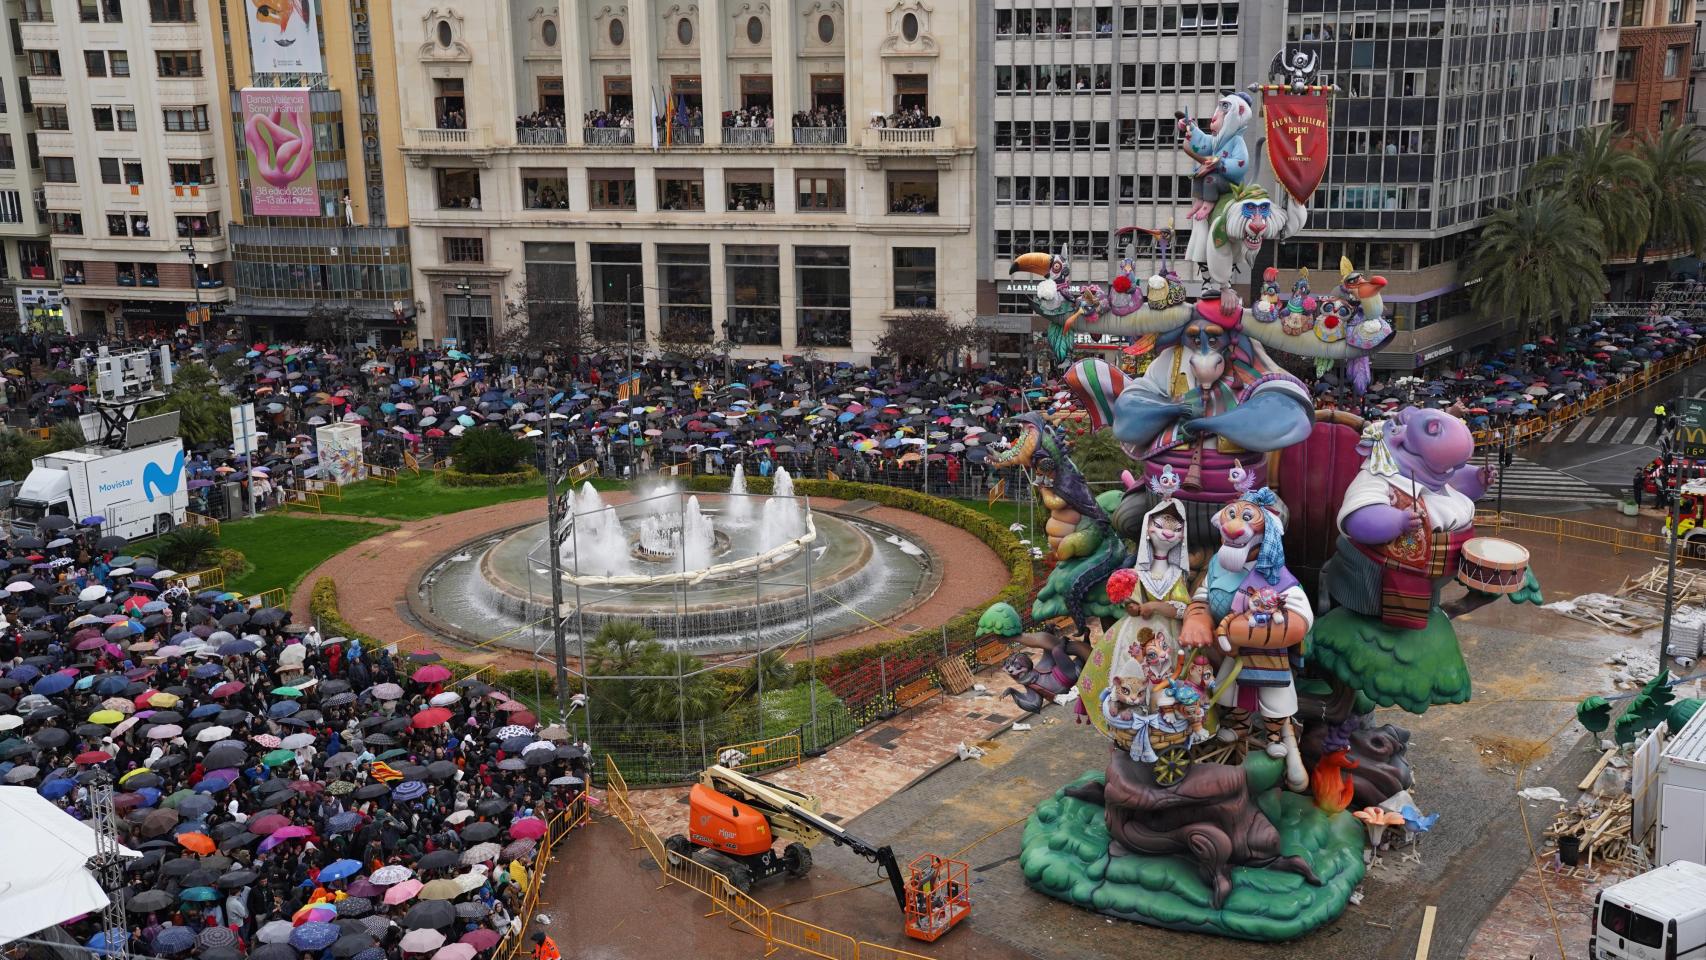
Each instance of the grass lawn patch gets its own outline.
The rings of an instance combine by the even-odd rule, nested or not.
[[[782,736],[811,723],[810,692],[806,683],[801,683],[783,690],[766,690],[763,697],[763,736]],[[852,728],[851,718],[842,700],[828,687],[820,681],[814,681],[817,689],[817,705],[821,733],[827,736],[831,717],[840,716],[839,729],[847,730]]]
[[[391,529],[391,525],[367,522],[325,519],[301,515],[275,513],[248,520],[221,523],[221,545],[244,553],[253,569],[227,583],[227,590],[248,594],[277,587],[293,590],[307,572],[327,559],[360,542]]]
[[[1017,538],[1030,540],[1033,545],[1047,546],[1045,527],[1049,512],[1039,503],[1034,506],[1034,512],[1031,504],[1005,499],[1000,500],[991,505],[987,501],[974,499],[955,499],[956,503],[992,517],[1010,530],[1015,522],[1025,527],[1033,518],[1036,524],[1023,532],[1014,532]]]
[[[407,521],[424,519],[497,504],[545,497],[544,481],[505,487],[451,487],[429,474],[415,476],[404,472],[395,485],[367,481],[343,487],[342,498],[324,498],[323,503],[326,513]],[[594,486],[601,490],[622,489],[621,481],[595,478]]]

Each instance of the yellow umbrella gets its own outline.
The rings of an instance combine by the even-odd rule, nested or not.
[[[124,715],[115,710],[103,709],[92,712],[88,718],[89,722],[102,725],[112,725],[123,721]]]
[[[138,767],[131,770],[120,777],[118,782],[122,784],[134,777],[151,772],[147,767]]]
[[[149,699],[149,704],[155,708],[168,709],[178,704],[180,699],[177,695],[163,692],[156,692]]]

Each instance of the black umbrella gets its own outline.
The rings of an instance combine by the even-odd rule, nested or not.
[[[482,801],[475,806],[475,812],[482,816],[496,816],[506,811],[510,805],[508,801],[494,798]]]
[[[266,943],[254,948],[249,955],[249,960],[298,960],[298,955],[295,949],[287,943]]]
[[[439,928],[447,927],[456,921],[455,907],[449,901],[433,900],[418,903],[407,912],[400,924],[406,929]],[[456,855],[449,851],[434,851],[429,857],[441,852],[449,854],[451,864],[456,862]],[[421,862],[421,866],[425,868],[425,857]]]
[[[332,956],[338,958],[350,958],[375,945],[375,939],[364,931],[359,933],[347,933],[334,943],[331,948]]]
[[[68,743],[71,737],[69,732],[59,728],[49,727],[41,730],[32,736],[31,740],[40,747],[55,748],[61,747]]]
[[[473,843],[477,843],[491,840],[499,836],[500,830],[496,824],[488,822],[476,822],[463,829],[460,834],[463,840]]]
[[[427,779],[437,781],[448,779],[452,777],[457,773],[458,769],[454,763],[448,760],[439,760],[428,764],[425,769]]]
[[[428,852],[418,860],[416,866],[419,871],[423,871],[453,866],[459,863],[460,857],[458,851],[440,849]],[[432,924],[437,927],[440,924]]]
[[[252,870],[240,869],[229,872],[218,878],[215,885],[223,889],[234,890],[248,885],[258,878],[259,874]]]
[[[204,759],[203,765],[206,769],[213,770],[242,767],[246,762],[247,758],[246,751],[239,747],[221,746],[209,752]]]
[[[384,783],[370,783],[357,788],[352,794],[356,799],[374,799],[389,794],[390,788]]]
[[[163,909],[173,906],[176,902],[176,897],[172,894],[162,890],[153,889],[126,898],[126,909],[135,912],[149,912]]]

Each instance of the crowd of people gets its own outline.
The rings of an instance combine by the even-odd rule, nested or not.
[[[632,110],[594,109],[586,112],[583,123],[585,128],[595,129],[612,128],[632,129],[634,125]]]
[[[722,115],[722,126],[726,128],[774,129],[774,115],[770,106],[762,104],[755,104],[735,110],[724,111]]]
[[[517,116],[516,121],[517,128],[524,129],[562,129],[565,125],[565,114],[560,110],[541,110],[528,114]]]
[[[912,129],[941,127],[941,117],[928,114],[920,107],[916,105],[910,108],[902,108],[891,114],[872,113],[871,128],[891,128]]]
[[[434,653],[405,654],[319,634],[280,609],[256,608],[216,590],[193,594],[147,557],[128,556],[122,539],[99,536],[99,523],[57,517],[41,535],[0,542],[8,583],[0,598],[0,780],[29,788],[79,821],[94,818],[98,778],[110,781],[119,842],[138,854],[123,865],[126,927],[103,930],[99,911],[69,922],[62,929],[99,954],[124,939],[135,955],[204,960],[300,960],[304,957],[469,960],[491,957],[505,936],[519,935],[523,895],[541,846],[561,837],[586,801],[587,749],[559,725],[543,726],[529,708],[474,678],[456,682]]]
[[[794,115],[792,125],[797,128],[844,128],[848,125],[845,109],[839,106],[821,106],[810,110],[797,111]]]

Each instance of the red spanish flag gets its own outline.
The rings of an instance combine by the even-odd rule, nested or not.
[[[1263,108],[1267,134],[1268,157],[1276,178],[1293,198],[1307,204],[1325,174],[1329,157],[1329,96],[1268,93],[1263,96]]]

